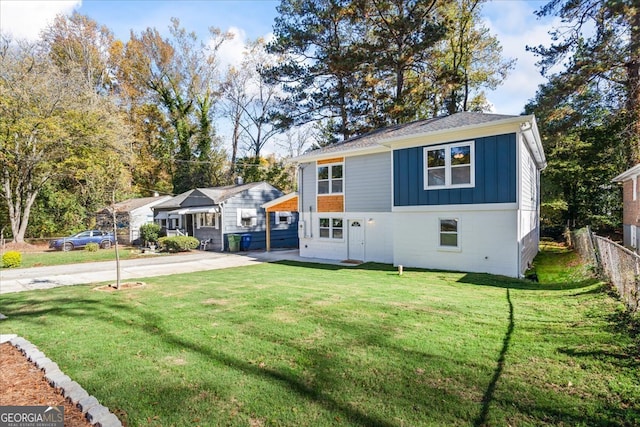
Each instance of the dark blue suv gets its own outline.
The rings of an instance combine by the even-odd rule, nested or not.
[[[86,230],[71,236],[50,241],[49,248],[65,251],[70,251],[76,248],[80,248],[84,247],[89,243],[97,243],[100,248],[106,249],[110,248],[112,244],[115,244],[114,234],[98,230]]]

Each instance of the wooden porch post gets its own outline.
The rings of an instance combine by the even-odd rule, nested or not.
[[[270,212],[271,212],[268,208],[266,211],[266,251],[270,253],[270,246],[271,248],[270,239]]]

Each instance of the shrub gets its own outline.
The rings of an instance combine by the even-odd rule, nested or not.
[[[97,252],[99,248],[99,244],[98,243],[90,242],[85,246],[85,250],[89,252]]]
[[[11,250],[3,254],[2,259],[2,268],[15,268],[20,266],[22,261],[22,257],[21,253],[17,251]]]
[[[145,223],[140,228],[140,237],[142,241],[143,246],[145,246],[149,243],[157,242],[161,231],[160,225],[153,223]]]
[[[189,251],[198,247],[200,244],[199,240],[194,237],[190,236],[176,236],[172,237],[163,237],[158,239],[160,250],[170,252],[182,252]]]

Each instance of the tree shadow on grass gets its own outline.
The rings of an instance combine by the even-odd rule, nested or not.
[[[598,341],[592,341],[586,342],[579,346],[558,348],[559,352],[575,358],[585,358],[595,360],[605,360],[621,368],[640,369],[640,317],[627,310],[620,310],[603,317],[603,321],[607,323],[605,329],[611,332],[615,336],[614,343],[602,343]]]
[[[464,276],[456,281],[460,283],[509,289],[534,290],[546,291],[580,289],[588,288],[600,282],[597,278],[592,278],[571,282],[545,283],[540,283],[527,280],[498,275],[494,275],[485,273],[471,273],[456,271],[430,269],[408,268],[404,268],[404,272],[417,272],[437,274],[437,273],[456,274],[461,274]],[[328,271],[357,270],[387,272],[392,275],[398,275],[397,267],[390,264],[376,263],[372,262],[351,266],[285,260],[273,262],[275,264],[295,267],[316,269]],[[594,289],[587,289],[586,292],[600,292],[600,288]]]
[[[485,286],[510,289],[548,291],[563,290],[584,289],[600,283],[600,280],[593,278],[585,279],[573,282],[545,283],[534,282],[529,280],[517,279],[504,276],[493,275],[482,273],[467,273],[457,282]],[[600,292],[602,287],[598,287],[596,292]],[[592,289],[587,289],[587,291],[592,291]]]
[[[391,427],[396,424],[374,416],[333,398],[321,388],[308,385],[291,373],[266,367],[260,367],[221,351],[188,340],[163,328],[163,319],[160,315],[142,308],[136,308],[107,299],[78,299],[70,300],[64,296],[58,303],[55,298],[48,298],[44,301],[37,298],[23,298],[18,301],[3,304],[3,309],[12,320],[38,324],[45,318],[49,320],[70,317],[80,318],[85,317],[97,318],[125,329],[135,327],[139,328],[150,336],[159,337],[168,345],[198,353],[223,365],[250,375],[281,383],[288,389],[304,398],[315,402],[330,411],[341,414],[344,419],[355,425],[378,427]],[[176,405],[173,410],[179,411],[182,407],[182,400],[169,399],[162,405]],[[183,390],[173,389],[165,395],[188,395],[189,387],[185,386]],[[32,343],[37,344],[37,340],[28,337]],[[69,307],[66,303],[72,302],[75,307]],[[319,355],[318,360],[323,360]]]
[[[372,415],[346,402],[341,401],[330,394],[330,383],[331,373],[339,361],[328,361],[321,348],[306,348],[313,360],[314,371],[323,381],[310,384],[301,377],[285,369],[262,367],[239,358],[231,351],[224,351],[210,345],[187,339],[176,331],[168,330],[165,326],[167,318],[150,307],[143,306],[135,307],[108,297],[77,300],[64,295],[57,297],[53,294],[45,300],[24,298],[4,304],[10,317],[36,323],[44,316],[51,322],[62,321],[66,318],[96,317],[122,328],[138,328],[151,336],[158,337],[169,345],[190,350],[220,364],[258,378],[277,383],[305,399],[312,401],[329,411],[339,414],[343,421],[356,425],[385,427],[395,425],[394,420]],[[498,286],[506,288],[506,296],[509,307],[509,322],[492,377],[483,395],[481,412],[473,422],[477,426],[487,424],[495,393],[504,369],[514,327],[514,310],[508,286]],[[333,318],[328,320],[332,327],[353,333],[351,339],[360,340],[366,345],[392,347],[384,335],[385,331],[367,330],[368,323],[349,322]],[[411,397],[416,403],[416,411],[421,410],[420,403],[432,397],[432,392],[444,393],[438,400],[454,401],[455,396],[446,394],[446,390],[422,386],[411,390]],[[600,415],[574,415],[554,407],[557,419],[572,420],[574,424],[599,425],[605,419]],[[540,405],[534,404],[521,409],[523,413],[533,413],[542,420]],[[170,399],[160,404],[180,411],[183,399]],[[174,392],[188,396],[189,391],[176,384]],[[414,354],[416,358],[428,359],[429,354]],[[400,355],[404,349],[396,347],[393,353]],[[294,347],[296,343],[283,343]],[[473,414],[466,418],[471,421]],[[66,303],[74,303],[70,308]],[[337,269],[341,266],[330,266]]]
[[[145,320],[143,328],[154,335],[160,335],[166,343],[195,352],[220,363],[230,368],[258,377],[285,384],[287,388],[306,399],[314,401],[330,411],[339,413],[352,423],[364,426],[381,427],[390,427],[395,425],[383,419],[373,416],[337,401],[326,393],[320,388],[309,386],[297,378],[293,374],[266,367],[261,367],[239,359],[231,355],[185,339],[177,335],[158,327],[161,322],[159,317],[153,313],[143,311],[142,315]]]
[[[476,426],[482,426],[486,424],[490,406],[494,398],[494,394],[499,380],[504,369],[505,362],[511,339],[515,327],[514,318],[514,309],[510,294],[510,290],[506,289],[506,297],[509,307],[509,324],[503,340],[503,345],[498,358],[494,372],[494,374],[484,394],[482,401],[482,409],[478,417],[473,424]]]

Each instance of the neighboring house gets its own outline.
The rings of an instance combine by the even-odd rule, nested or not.
[[[640,197],[639,192],[640,164],[638,164],[615,177],[612,181],[622,183],[623,191],[623,242],[624,246],[632,248],[637,251],[640,246],[640,237],[638,231],[640,227]]]
[[[262,205],[282,196],[282,192],[266,182],[251,183],[211,188],[199,188],[190,190],[154,207],[154,220],[170,235],[182,234],[195,237],[206,244],[201,247],[207,250],[225,251],[229,249],[228,235],[251,235],[250,249],[264,249],[267,244],[266,238],[267,218]],[[297,226],[297,212],[285,212],[282,216],[288,215],[287,223],[277,222],[280,218],[270,217],[271,241],[273,248],[298,247]]]
[[[165,196],[158,196],[142,198],[135,198],[126,200],[113,205],[116,211],[117,235],[118,241],[127,244],[135,244],[139,242],[140,232],[140,226],[144,224],[153,222],[153,213],[152,208],[156,205],[172,198],[166,194]],[[112,207],[106,207],[97,213],[97,222],[103,229],[110,229],[112,222]],[[110,225],[108,228],[106,224]]]
[[[537,253],[539,240],[539,179],[546,162],[534,116],[512,116],[464,112],[382,129],[307,153],[294,159],[299,168],[300,255],[304,257],[389,263],[411,267],[492,273],[516,277],[523,275]]]
[[[292,230],[294,224],[297,224],[298,200],[298,193],[294,192],[280,197],[264,204],[260,207],[264,208],[269,219],[266,223],[266,250],[270,251],[272,246],[277,247],[286,247],[280,240],[289,239],[288,236],[277,232],[280,230]],[[275,231],[275,237],[271,234]],[[295,247],[299,246],[296,241]]]

